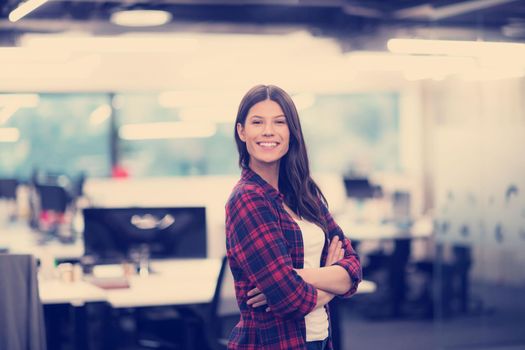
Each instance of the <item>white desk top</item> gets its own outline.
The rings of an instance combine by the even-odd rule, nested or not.
[[[376,283],[367,280],[363,280],[359,283],[358,287],[357,294],[368,294],[373,293],[376,291],[377,287]]]
[[[106,301],[105,291],[87,282],[79,281],[73,283],[69,283],[58,280],[47,280],[39,279],[39,290],[40,298],[43,304],[62,304],[69,303],[75,306],[90,302]]]
[[[367,222],[356,222],[344,217],[341,217],[336,220],[347,237],[354,240],[383,240],[408,238],[406,239],[430,237],[433,232],[433,224],[431,218],[422,218],[418,220],[408,228],[402,228],[393,223]]]
[[[130,288],[107,290],[106,295],[107,300],[112,307],[117,308],[151,306],[192,304],[207,303],[211,302],[216,286],[221,263],[221,259],[192,259],[184,260],[153,262],[151,266],[154,273],[146,277],[134,276],[130,279]]]
[[[191,259],[187,260],[154,261],[150,264],[154,273],[148,276],[134,276],[129,279],[130,287],[118,289],[102,289],[84,281],[79,281],[70,283],[57,280],[39,279],[39,286],[40,296],[43,304],[70,303],[74,305],[98,301],[106,301],[114,308],[194,304],[211,302],[216,285],[221,263],[221,259]]]

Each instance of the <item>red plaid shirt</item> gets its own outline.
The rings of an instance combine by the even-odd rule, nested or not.
[[[304,259],[302,235],[299,227],[283,207],[283,195],[250,169],[243,169],[242,177],[234,188],[226,205],[226,240],[228,261],[234,277],[236,294],[241,313],[240,320],[231,333],[228,348],[245,350],[258,349],[305,349],[306,330],[304,317],[314,309],[317,301],[317,289],[306,282],[293,270],[303,268]],[[344,237],[343,245],[345,257],[337,263],[347,271],[352,281],[352,288],[341,297],[349,297],[354,294],[361,279],[361,268],[359,260],[348,239]],[[323,204],[323,213],[328,223],[329,233],[322,252],[321,266],[324,266],[328,250],[328,240],[336,235],[344,236],[342,231]],[[271,311],[266,313],[266,305],[256,308],[247,305],[247,292],[256,287],[264,293]],[[328,348],[332,348],[330,341]]]

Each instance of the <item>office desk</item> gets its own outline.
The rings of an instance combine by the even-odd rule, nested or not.
[[[433,224],[431,218],[420,218],[408,227],[399,226],[394,223],[366,222],[357,222],[345,217],[337,218],[337,222],[347,237],[353,240],[359,241],[368,240],[388,240],[409,239],[428,238],[432,236],[433,232]]]
[[[75,349],[89,349],[88,326],[85,306],[89,303],[103,302],[108,306],[104,308],[107,316],[105,321],[106,325],[105,338],[110,350],[115,339],[113,332],[106,329],[111,329],[111,310],[116,310],[124,308],[134,308],[172,305],[181,306],[203,304],[208,304],[212,300],[216,285],[221,263],[221,259],[190,259],[184,260],[151,261],[151,268],[154,272],[147,276],[132,276],[129,280],[130,287],[119,289],[101,289],[86,281],[65,282],[60,280],[39,278],[39,289],[41,301],[44,305],[67,304],[72,305]],[[105,266],[106,270],[116,267],[120,269],[120,265]]]
[[[358,287],[356,294],[368,294],[373,293],[377,290],[377,286],[374,282],[366,280],[362,280]]]
[[[394,245],[394,249],[392,253],[387,256],[388,261],[384,266],[388,275],[388,284],[387,284],[389,295],[386,306],[390,308],[388,312],[392,317],[397,317],[402,316],[402,308],[407,292],[406,269],[411,253],[411,244],[414,239],[427,239],[432,237],[433,233],[433,223],[431,217],[423,217],[415,220],[413,224],[409,226],[399,226],[394,223],[389,223],[369,222],[365,223],[359,222],[354,222],[348,218],[343,217],[337,220],[343,231],[354,243],[356,249],[360,242],[372,240],[377,241],[393,241]]]
[[[170,305],[202,304],[211,302],[215,289],[221,263],[220,259],[189,259],[185,260],[153,261],[150,268],[155,272],[147,276],[134,276],[129,279],[130,287],[118,289],[102,289],[85,281],[65,282],[59,280],[39,279],[39,285],[40,297],[43,304],[66,304],[79,305],[89,302],[106,302],[114,308],[124,308]]]
[[[134,276],[129,280],[131,288],[109,290],[105,291],[107,302],[114,308],[140,307],[170,305],[185,305],[210,303],[213,297],[221,264],[221,259],[189,259],[151,262],[153,273],[146,277]]]
[[[41,301],[43,305],[58,304],[70,304],[74,306],[82,306],[86,303],[93,302],[105,302],[107,299],[105,291],[85,281],[78,281],[73,283],[60,281],[61,280],[46,280],[39,277],[39,292]]]

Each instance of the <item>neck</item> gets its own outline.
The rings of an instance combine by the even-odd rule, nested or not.
[[[262,164],[258,162],[250,160],[249,166],[251,170],[258,174],[262,178],[273,187],[277,190],[279,190],[278,185],[280,160],[274,163],[268,164]]]

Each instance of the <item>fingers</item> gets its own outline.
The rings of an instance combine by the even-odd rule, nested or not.
[[[338,261],[344,258],[345,252],[343,248],[341,248],[339,254],[338,260],[336,261]]]
[[[261,293],[259,289],[257,288],[255,288],[251,290],[247,293],[247,297],[248,296],[250,297],[255,295]]]
[[[327,257],[326,261],[325,266],[329,266],[333,263],[337,253],[337,244],[339,240],[340,239],[336,236],[330,241],[330,245],[329,245]]]
[[[267,304],[267,301],[265,296],[263,293],[262,294],[258,288],[254,288],[247,293],[247,296],[252,297],[247,300],[247,305],[250,305],[255,308]]]
[[[262,306],[267,304],[266,299],[265,299],[261,301],[253,304],[252,307],[256,308],[257,307]]]
[[[327,257],[325,264],[325,266],[329,266],[338,261],[344,258],[344,250],[342,247],[342,241],[340,241],[338,236],[335,236],[331,241],[329,247]]]
[[[335,254],[337,247],[337,245],[339,241],[339,237],[337,236],[335,236],[330,242],[330,244],[328,253],[329,257],[331,254],[332,258]]]
[[[250,305],[254,305],[263,301],[266,303],[266,299],[265,295],[261,293],[249,299],[248,298],[247,304]]]

